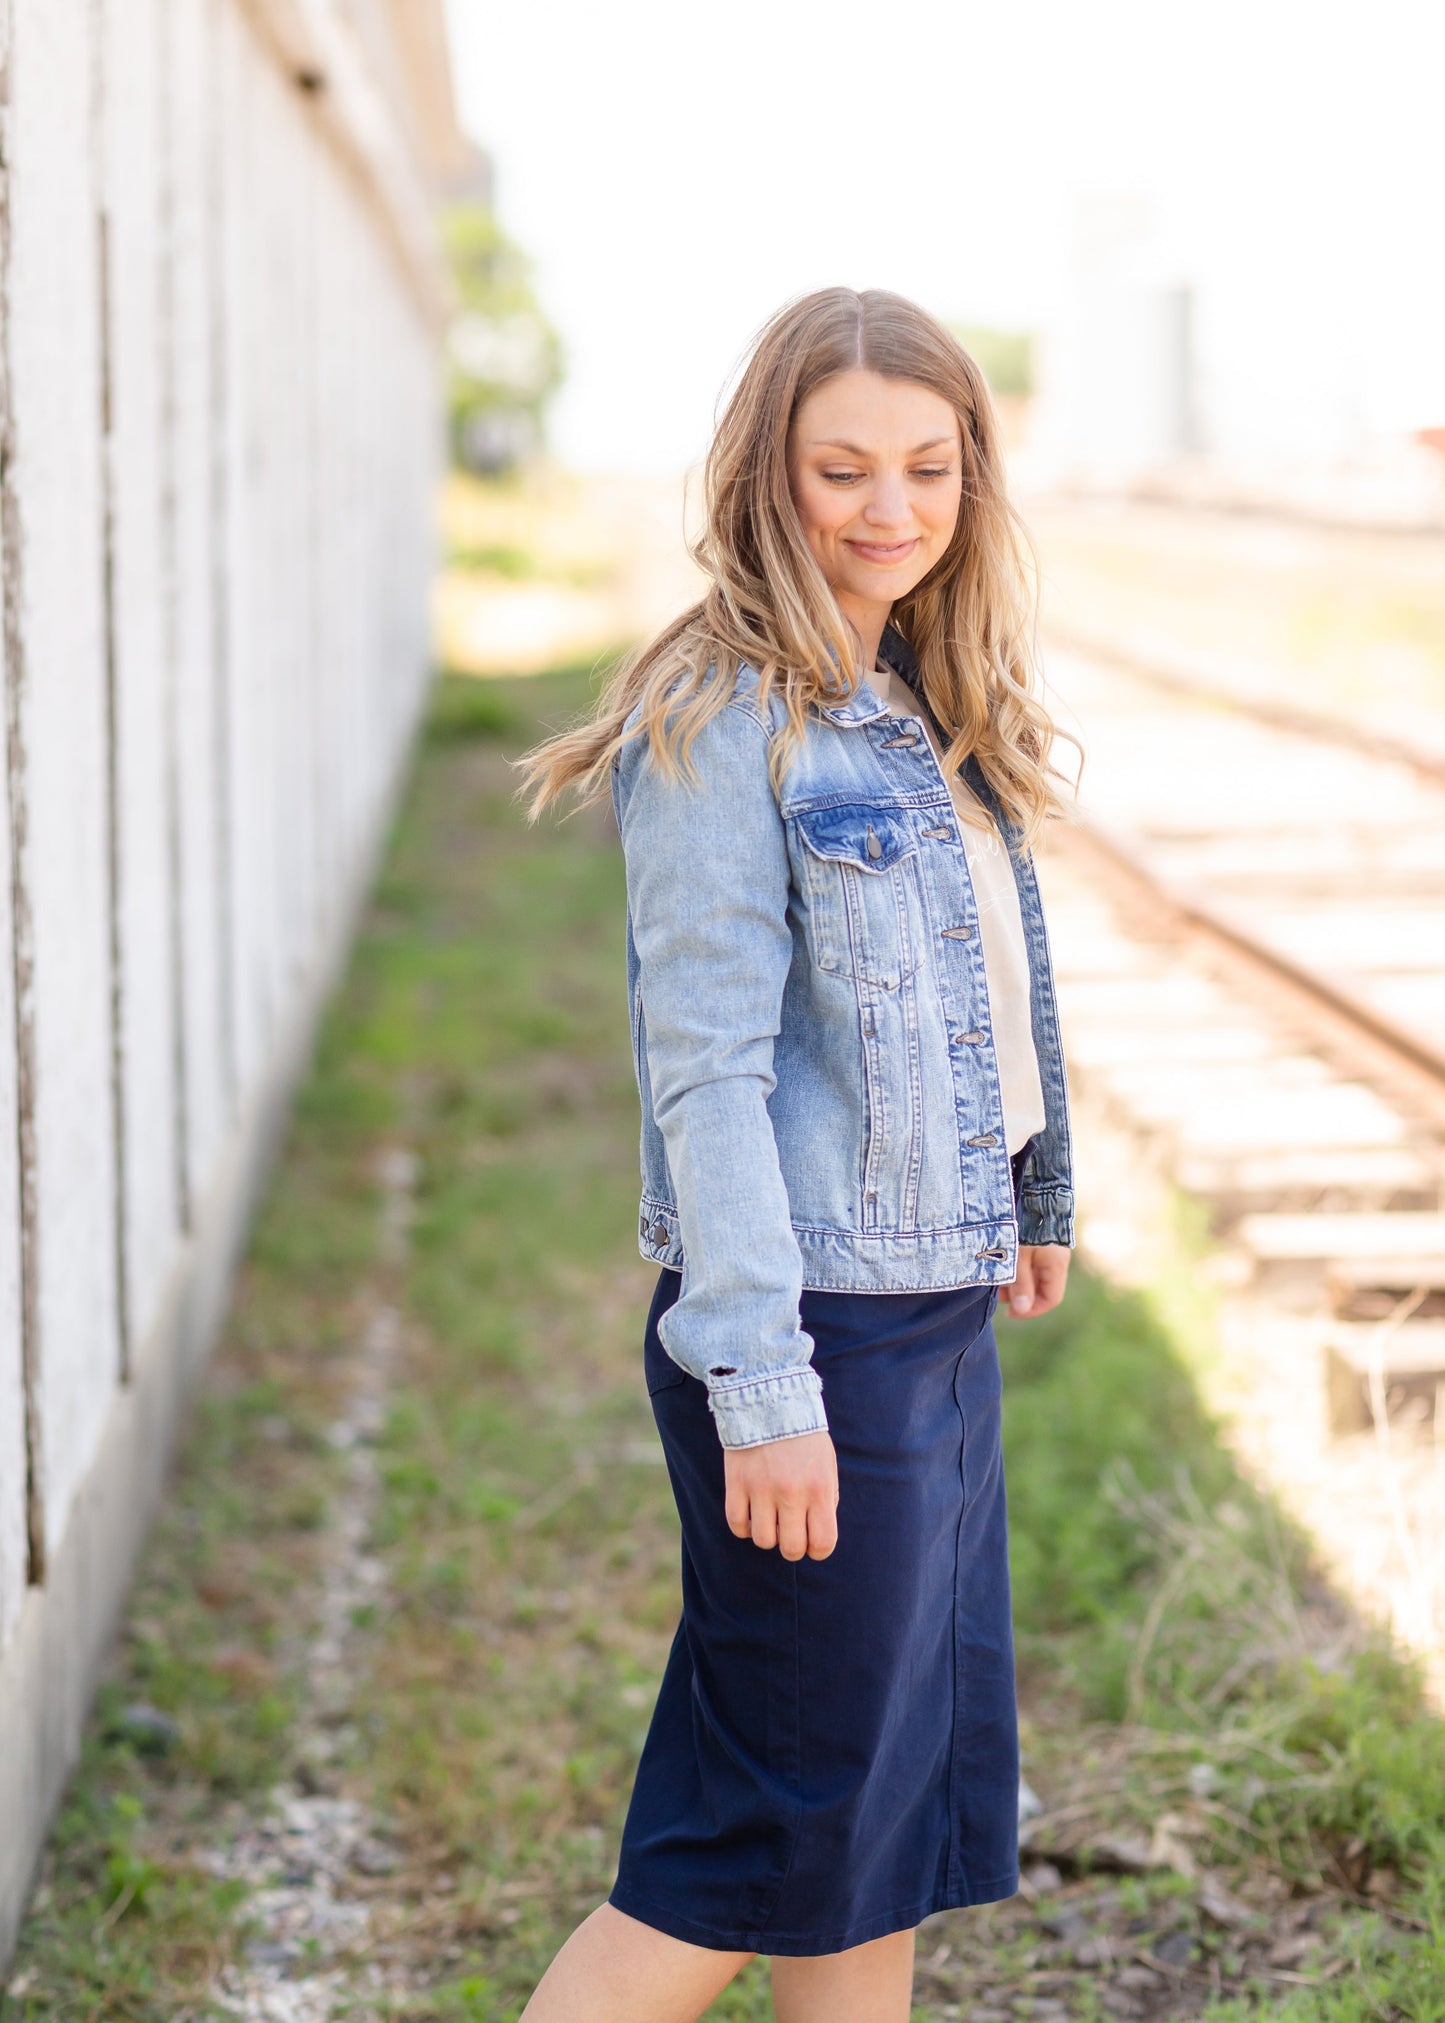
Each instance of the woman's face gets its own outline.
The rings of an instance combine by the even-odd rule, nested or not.
[[[959,419],[946,399],[916,382],[887,378],[868,370],[852,370],[822,383],[798,407],[789,435],[788,463],[791,492],[809,545],[843,611],[874,645],[890,605],[917,585],[944,554],[958,521],[962,483]]]

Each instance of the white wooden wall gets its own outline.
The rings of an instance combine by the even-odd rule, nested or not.
[[[155,1470],[107,1475],[137,1487],[99,1490],[108,1450],[169,1414],[141,1394],[178,1390],[206,1304],[188,1278],[223,1276],[251,1196],[237,1172],[256,1163],[373,853],[425,685],[431,501],[440,443],[435,310],[384,201],[267,28],[260,0],[0,0],[0,435],[0,574],[3,578],[0,869],[0,1725],[51,1718],[33,1707],[50,1596],[89,1501],[139,1496]],[[26,1853],[6,1872],[0,1850],[0,1958]],[[29,1740],[0,1726],[0,1761]],[[120,1596],[91,1596],[108,1618]]]

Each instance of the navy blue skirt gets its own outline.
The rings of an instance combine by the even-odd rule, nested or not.
[[[941,1909],[999,1900],[1017,1890],[1018,1747],[993,1288],[875,1296],[804,1291],[801,1322],[812,1338],[840,1472],[839,1544],[828,1560],[791,1563],[732,1535],[725,1522],[723,1457],[703,1386],[666,1357],[656,1326],[681,1289],[677,1272],[661,1271],[645,1336],[645,1372],[681,1519],[683,1607],[627,1814],[612,1904],[645,1924],[702,1947],[804,1956],[836,1952],[912,1926]]]

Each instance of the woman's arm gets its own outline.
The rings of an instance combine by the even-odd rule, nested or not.
[[[731,1450],[827,1429],[819,1379],[811,1367],[812,1342],[800,1327],[801,1263],[766,1102],[775,1085],[773,1055],[793,943],[788,916],[790,877],[785,835],[768,771],[768,732],[750,712],[730,703],[702,728],[692,748],[698,783],[665,780],[652,765],[644,739],[625,744],[619,759],[618,812],[627,866],[632,932],[638,957],[653,1108],[675,1190],[684,1260],[681,1296],[663,1317],[660,1333],[669,1356],[706,1385],[722,1445]]]

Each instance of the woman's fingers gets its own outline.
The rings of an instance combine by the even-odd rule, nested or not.
[[[778,1513],[771,1499],[765,1494],[754,1494],[751,1502],[750,1515],[750,1535],[755,1546],[765,1550],[772,1549],[778,1540]]]
[[[1067,1280],[1070,1252],[1062,1247],[1039,1248],[1035,1254],[1035,1311],[1044,1312],[1057,1306],[1063,1297]]]
[[[786,1559],[825,1558],[836,1545],[837,1466],[830,1437],[823,1432],[765,1442],[751,1448],[725,1450],[725,1511],[729,1527],[739,1538],[749,1538],[762,1550],[778,1548]]]
[[[1016,1275],[1012,1284],[1001,1289],[1001,1302],[1014,1318],[1024,1318],[1043,1314],[1057,1306],[1063,1298],[1071,1252],[1067,1247],[1022,1245],[1018,1248]]]
[[[1032,1247],[1020,1245],[1017,1252],[1016,1273],[1014,1281],[1001,1289],[1000,1300],[1014,1317],[1023,1318],[1033,1310],[1035,1286],[1034,1251]]]
[[[777,1534],[778,1547],[783,1558],[790,1561],[799,1561],[807,1554],[809,1541],[809,1513],[806,1505],[795,1505],[782,1508],[778,1513]]]
[[[776,1545],[783,1558],[794,1562],[806,1556],[818,1561],[829,1556],[837,1545],[836,1504],[829,1499],[809,1505],[774,1506],[764,1497],[755,1497],[749,1509],[738,1514],[730,1500],[728,1511],[729,1527],[737,1537],[747,1538],[764,1550]]]
[[[836,1513],[836,1500],[832,1503],[815,1505],[809,1510],[807,1520],[807,1556],[818,1561],[827,1558],[836,1547],[838,1536]]]

